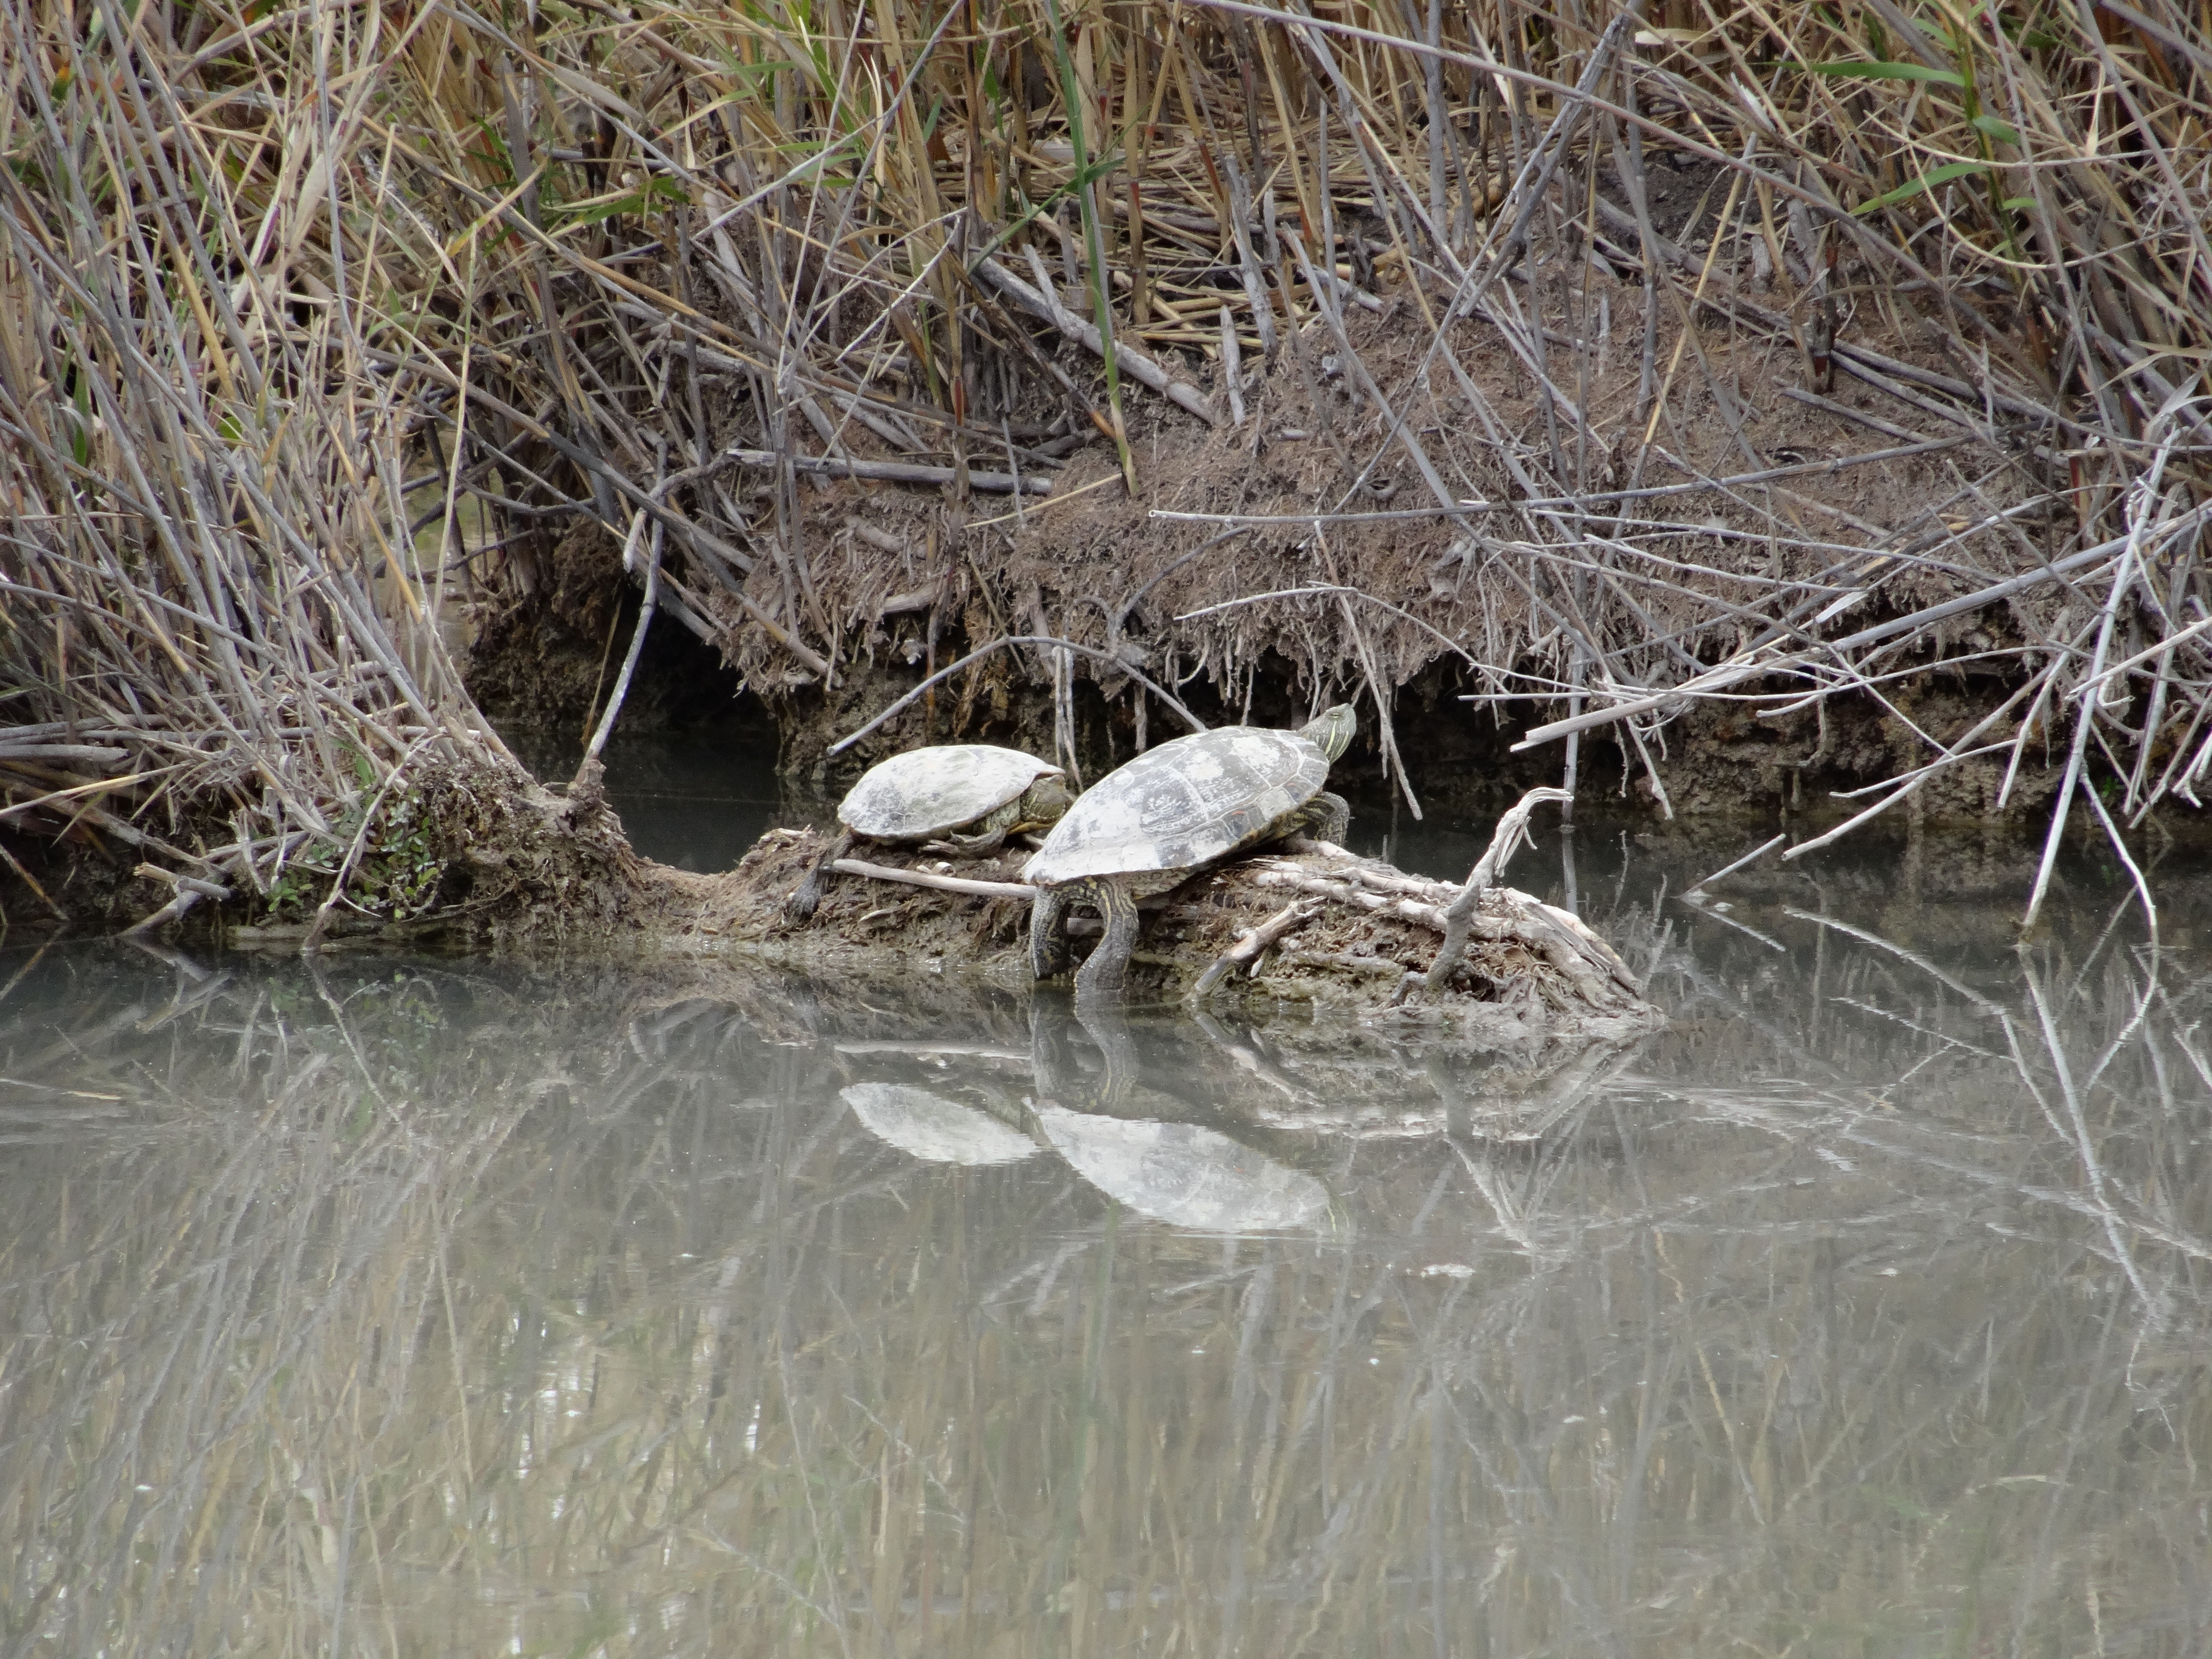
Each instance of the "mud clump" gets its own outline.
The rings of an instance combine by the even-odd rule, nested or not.
[[[1626,1039],[1662,1023],[1617,954],[1571,918],[1507,887],[1486,894],[1465,959],[1447,988],[1397,1002],[1407,974],[1425,971],[1435,960],[1455,887],[1303,842],[1299,848],[1206,870],[1140,906],[1146,922],[1131,967],[1128,1000],[1133,1004],[1180,1000],[1245,935],[1302,900],[1310,914],[1295,928],[1219,981],[1208,1002],[1273,1001],[1344,1010],[1385,1024],[1439,1028],[1503,1044],[1552,1037]],[[889,975],[970,974],[1011,990],[1030,985],[1025,892],[993,897],[836,873],[811,921],[792,922],[782,905],[826,845],[818,831],[776,829],[767,833],[730,872],[679,879],[695,910],[665,931],[668,949],[708,954],[730,950],[814,973]],[[885,867],[1018,885],[1024,852],[956,863],[902,849],[874,848],[869,861]],[[1079,952],[1097,937],[1097,924],[1079,915],[1070,929]]]

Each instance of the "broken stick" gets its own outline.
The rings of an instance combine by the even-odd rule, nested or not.
[[[1572,792],[1547,786],[1528,791],[1498,822],[1490,844],[1474,867],[1460,894],[1444,910],[1445,938],[1426,974],[1408,969],[1390,1000],[1393,1006],[1402,1006],[1414,988],[1445,987],[1464,956],[1475,912],[1486,891],[1495,884],[1513,853],[1528,842],[1528,825],[1536,806],[1547,802],[1571,803]]]
[[[1267,948],[1316,915],[1322,908],[1319,899],[1297,899],[1245,933],[1205,970],[1188,995],[1193,1002],[1202,1002],[1237,967],[1255,963]]]

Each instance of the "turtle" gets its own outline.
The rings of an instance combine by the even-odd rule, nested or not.
[[[1349,807],[1342,799],[1322,789],[1330,763],[1345,751],[1357,725],[1353,707],[1340,703],[1297,732],[1246,727],[1220,728],[1180,738],[1149,750],[1101,780],[1062,817],[1023,871],[1023,879],[1036,887],[1030,933],[1034,976],[1045,979],[1065,969],[1067,954],[1064,915],[1071,902],[1095,907],[1105,925],[1104,937],[1077,976],[1079,1004],[1118,994],[1136,938],[1138,898],[1175,887],[1204,866],[1299,832],[1340,841],[1349,823]]]
[[[1010,833],[1045,828],[1059,819],[1073,801],[1060,769],[1019,750],[984,744],[951,744],[913,750],[882,762],[863,775],[836,808],[841,830],[785,903],[793,920],[808,920],[819,904],[830,864],[845,856],[856,839],[915,846],[945,839],[960,856],[980,857],[997,851]]]

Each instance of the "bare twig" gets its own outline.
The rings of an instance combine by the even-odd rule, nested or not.
[[[861,727],[828,747],[827,753],[833,756],[851,746],[913,705],[936,685],[983,657],[1004,647],[1018,645],[1038,646],[1079,654],[1110,664],[1139,683],[1158,697],[1194,732],[1208,729],[1171,694],[1115,654],[1051,635],[1027,635],[1001,636],[924,680]]]

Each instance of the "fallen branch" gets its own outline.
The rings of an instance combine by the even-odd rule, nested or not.
[[[794,471],[805,473],[919,485],[943,485],[953,483],[958,476],[956,468],[935,465],[793,454],[788,458]],[[1050,475],[1020,478],[1010,473],[969,469],[966,476],[970,489],[994,493],[1050,494],[1054,478]],[[766,469],[776,467],[784,458],[771,451],[733,447],[725,452],[725,457],[740,465]]]
[[[1267,949],[1320,913],[1321,902],[1314,898],[1296,900],[1245,933],[1203,973],[1188,994],[1191,1002],[1202,1002],[1237,967],[1256,963]]]
[[[50,764],[74,762],[99,765],[113,765],[129,758],[129,751],[118,747],[76,744],[8,741],[6,733],[0,733],[0,761],[31,760]]]
[[[1695,884],[1681,896],[1686,900],[1695,900],[1702,896],[1712,884],[1754,862],[1768,852],[1788,840],[1787,834],[1778,834],[1752,851]]]
[[[1392,1006],[1402,1006],[1413,988],[1446,985],[1465,954],[1475,912],[1516,849],[1528,842],[1528,824],[1536,807],[1547,802],[1571,803],[1572,792],[1547,787],[1530,790],[1499,819],[1490,844],[1472,870],[1460,894],[1444,911],[1444,939],[1426,974],[1407,970],[1392,1000]],[[1581,975],[1556,958],[1553,963],[1580,982]],[[1579,958],[1578,948],[1566,953]]]
[[[124,932],[125,938],[149,932],[172,921],[179,919],[204,897],[221,902],[232,896],[232,890],[226,886],[171,872],[149,863],[141,863],[134,872],[142,877],[163,881],[173,887],[173,897],[167,902]]]

